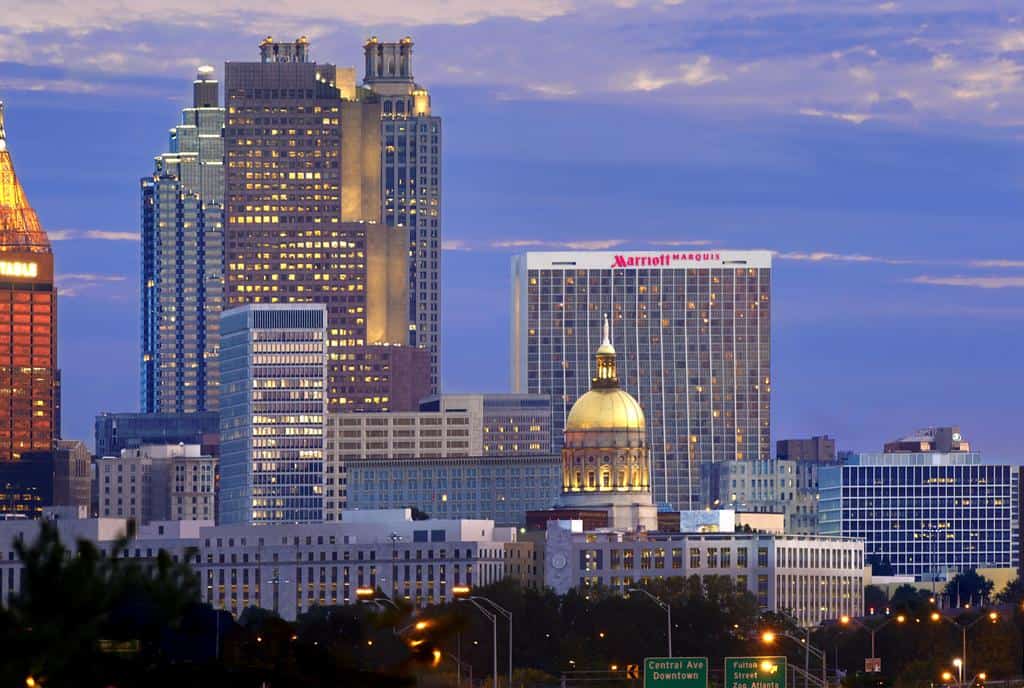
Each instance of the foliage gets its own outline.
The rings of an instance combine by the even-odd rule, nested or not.
[[[864,614],[880,613],[885,610],[889,603],[888,596],[882,588],[874,585],[866,585],[864,592]]]
[[[955,575],[947,584],[944,590],[946,597],[955,606],[962,604],[980,604],[987,603],[991,595],[994,583],[972,569]]]

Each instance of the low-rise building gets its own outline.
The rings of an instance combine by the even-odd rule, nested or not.
[[[515,529],[495,527],[492,521],[431,519],[415,522],[409,510],[345,513],[342,522],[315,524],[236,524],[217,526],[208,521],[154,522],[142,527],[121,556],[150,560],[164,549],[178,562],[195,550],[191,562],[200,577],[202,601],[238,615],[247,607],[268,608],[290,621],[315,606],[357,604],[356,588],[371,587],[393,597],[403,597],[418,607],[450,601],[454,585],[482,586],[505,578],[510,562],[522,564],[529,557],[524,550],[505,551],[515,540]],[[10,545],[19,536],[29,542],[38,534],[39,521],[0,521],[0,602],[20,590],[20,564]],[[54,521],[65,544],[84,538],[108,553],[129,526],[125,518],[60,519]]]
[[[354,495],[357,499],[351,502],[352,480],[347,469],[357,464],[361,471],[383,463],[397,470],[403,466],[414,475],[436,463],[441,470],[459,472],[455,464],[429,461],[396,465],[395,460],[472,458],[481,469],[493,465],[503,465],[515,470],[520,463],[531,465],[537,463],[522,457],[550,456],[550,401],[547,396],[519,394],[454,394],[427,397],[422,400],[418,411],[369,413],[328,413],[325,427],[325,521],[337,520],[341,510],[347,508],[388,508],[414,505],[431,513],[431,502],[441,499],[443,492],[430,492],[430,499],[420,504],[408,497],[397,500],[375,494],[380,503],[368,504],[365,491]],[[457,517],[491,517],[488,512],[450,512]],[[506,462],[487,461],[497,457],[509,458]],[[518,515],[512,522],[522,521]]]
[[[558,483],[561,473],[561,462],[558,456],[531,455],[517,456],[500,455],[479,457],[359,459],[346,461],[348,488],[348,509],[386,509],[415,507],[435,518],[490,519],[501,525],[519,526],[524,525],[526,512],[551,506],[559,492]]]
[[[548,524],[544,549],[545,584],[561,594],[572,588],[605,587],[618,592],[659,579],[692,576],[725,576],[754,595],[763,611],[787,611],[803,625],[814,626],[825,620],[863,613],[864,571],[864,541],[850,538],[752,533],[685,533],[675,534],[614,531],[584,531],[580,522],[553,521]]]
[[[749,512],[778,513],[785,516],[785,532],[797,534],[813,534],[818,532],[818,476],[819,464],[810,461],[774,459],[751,461],[727,461],[705,466],[702,470],[702,486],[710,507],[732,509]]]
[[[102,457],[96,460],[98,515],[102,518],[130,518],[141,524],[153,521],[184,520],[214,520],[217,459],[203,454],[199,445],[174,444],[170,445],[147,445],[132,449],[124,449],[119,457]]]

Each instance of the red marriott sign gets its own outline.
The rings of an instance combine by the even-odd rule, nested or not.
[[[665,253],[658,255],[614,255],[611,268],[656,267],[666,267],[675,263],[686,262],[721,261],[721,255],[716,252],[705,252],[701,253]]]

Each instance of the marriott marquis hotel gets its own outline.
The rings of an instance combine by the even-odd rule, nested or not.
[[[552,396],[552,438],[560,446],[565,417],[575,401],[591,387],[593,342],[600,340],[602,314],[609,313],[622,387],[636,397],[646,412],[654,501],[680,509],[701,508],[700,467],[705,463],[770,457],[770,299],[771,259],[770,252],[684,252],[532,252],[513,257],[512,370],[514,391]]]

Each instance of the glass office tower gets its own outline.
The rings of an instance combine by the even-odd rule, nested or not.
[[[702,464],[770,457],[770,317],[771,261],[768,251],[723,252],[548,252],[523,254],[513,259],[512,381],[515,392],[551,395],[553,444],[559,448],[566,415],[576,400],[589,389],[593,373],[592,344],[600,338],[602,315],[610,314],[621,386],[638,400],[646,413],[653,492],[656,503],[679,509],[701,508],[700,471]]]
[[[821,534],[864,538],[866,558],[882,573],[889,575],[912,575],[921,580],[945,580],[947,574],[979,568],[1017,568],[1019,561],[1019,466],[983,462],[981,454],[974,452],[940,453],[855,453],[845,465],[819,468],[820,503],[819,510]]]
[[[219,523],[283,523],[324,521],[323,494],[327,308],[320,304],[253,304],[226,310],[221,314],[221,470]]]
[[[56,291],[54,281],[53,257],[49,241],[17,178],[7,144],[4,122],[4,106],[0,100],[0,462],[19,461],[27,452],[51,452],[54,443],[58,402]]]
[[[200,67],[193,85],[193,105],[182,111],[181,123],[170,130],[169,151],[156,157],[154,173],[141,180],[142,208],[142,260],[141,283],[142,320],[141,365],[141,410],[148,413],[185,413],[209,411],[217,409],[219,316],[223,300],[223,202],[224,194],[223,141],[224,109],[218,105],[218,83],[213,77],[213,67]]]

